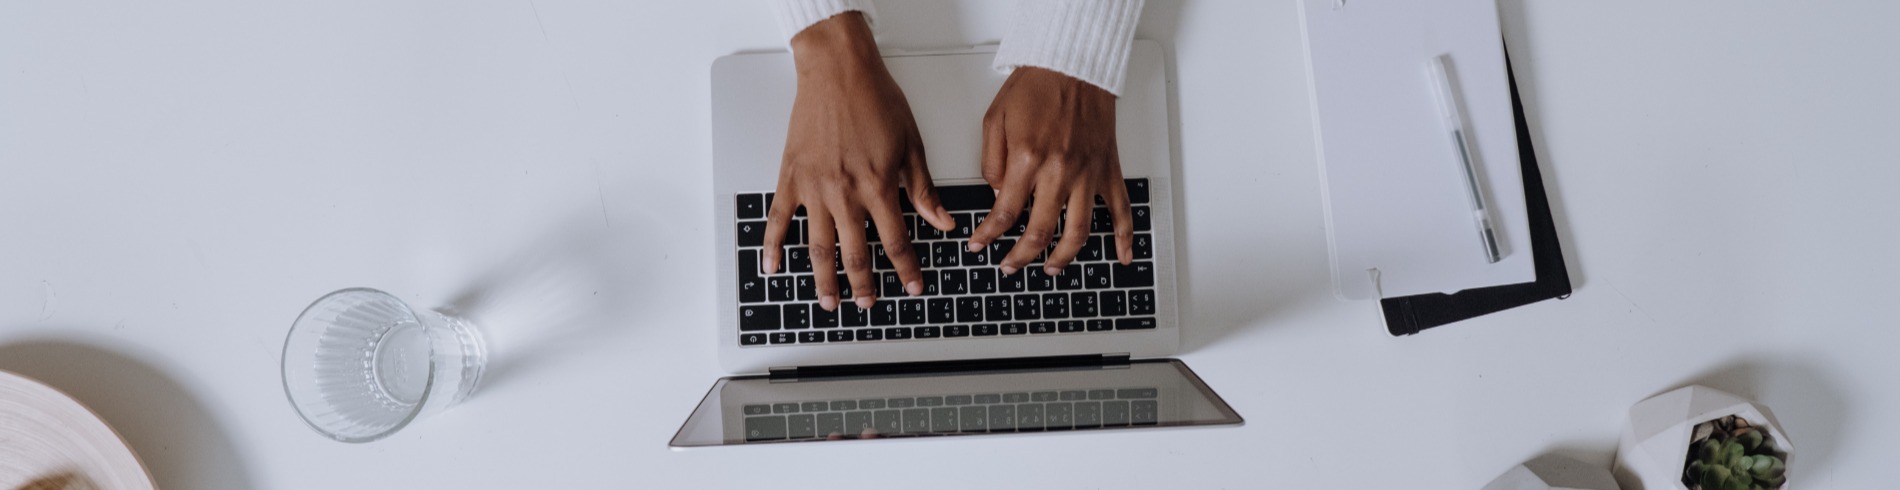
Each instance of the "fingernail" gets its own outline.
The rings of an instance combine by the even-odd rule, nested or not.
[[[1001,268],[1003,275],[1010,275],[1016,273],[1018,269],[1015,267],[1006,265]]]
[[[918,296],[923,293],[923,289],[919,281],[911,281],[905,284],[905,291],[911,296]]]
[[[977,252],[983,249],[987,245],[974,241],[970,241],[966,249],[967,252]]]
[[[945,217],[949,216],[947,209],[940,205],[936,208],[936,212],[940,217]]]
[[[862,309],[869,309],[873,306],[875,302],[874,298],[867,296],[860,296],[855,299],[855,303]]]
[[[820,296],[820,306],[827,311],[835,311],[838,304],[837,296],[832,295]]]
[[[1059,268],[1052,266],[1046,266],[1044,270],[1047,275],[1054,276],[1058,276],[1062,274],[1063,270]]]

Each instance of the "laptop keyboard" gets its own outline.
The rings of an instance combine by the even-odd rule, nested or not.
[[[906,198],[903,203],[911,245],[922,266],[924,295],[909,298],[871,223],[866,222],[879,298],[870,309],[858,308],[841,264],[837,264],[841,303],[835,313],[820,308],[806,245],[810,232],[801,206],[786,233],[786,250],[778,274],[760,274],[761,249],[773,193],[743,193],[736,195],[739,344],[744,347],[806,344],[949,340],[994,337],[1086,334],[1157,328],[1154,251],[1147,179],[1127,179],[1135,232],[1131,265],[1119,264],[1110,214],[1099,202],[1093,210],[1088,243],[1060,275],[1046,275],[1041,265],[1049,250],[1015,275],[1003,275],[998,265],[1025,230],[1029,212],[1019,213],[1019,222],[982,252],[966,253],[967,240],[993,207],[994,194],[987,185],[939,186],[939,198],[958,226],[950,232],[939,231],[919,217]]]
[[[1101,389],[1049,391],[773,403],[744,405],[746,442],[840,438],[853,439],[872,434],[888,437],[1083,429],[1102,427],[1156,425],[1158,421],[1158,391],[1154,388]]]

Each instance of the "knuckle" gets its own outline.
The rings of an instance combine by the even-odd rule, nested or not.
[[[865,253],[846,253],[843,261],[847,271],[853,274],[852,281],[856,285],[859,281],[856,275],[868,272],[870,263],[869,258]]]
[[[1023,236],[1020,242],[1021,244],[1032,245],[1035,247],[1040,247],[1050,242],[1053,236],[1048,230],[1028,230]]]

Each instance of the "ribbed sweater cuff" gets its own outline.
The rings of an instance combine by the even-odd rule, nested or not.
[[[1100,87],[1118,96],[1121,92],[1136,26],[1142,6],[1143,0],[1025,0],[1019,4],[1019,12],[999,47],[994,63],[996,70],[1008,71],[1020,66],[1032,66],[1059,72]]]
[[[842,13],[850,11],[859,11],[875,26],[876,12],[869,0],[772,0],[773,5],[783,34],[788,43],[791,38],[809,26]]]

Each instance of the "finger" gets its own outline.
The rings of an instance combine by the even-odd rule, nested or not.
[[[877,298],[876,282],[873,276],[871,252],[865,238],[863,209],[853,204],[836,199],[827,206],[833,210],[833,216],[841,226],[833,226],[838,235],[838,248],[845,271],[855,296],[854,300],[860,308],[869,310]]]
[[[834,220],[824,205],[807,206],[810,240],[809,247],[815,284],[821,308],[827,311],[835,311],[839,303],[836,264],[836,241],[837,233]]]
[[[981,158],[981,174],[994,190],[1001,190],[1005,182],[1005,166],[1007,154],[1001,115],[993,112],[985,117],[983,128],[983,144]]]
[[[1065,213],[1067,222],[1063,229],[1063,233],[1055,249],[1051,251],[1045,265],[1045,272],[1051,276],[1059,275],[1062,271],[1076,256],[1087,242],[1092,211],[1092,205],[1095,192],[1092,188],[1071,189]]]
[[[1005,257],[1002,266],[1003,275],[1011,274],[1033,262],[1044,252],[1053,241],[1066,196],[1059,182],[1046,182],[1038,182],[1035,197],[1035,202],[1030,211],[1030,218],[1025,232]]]
[[[925,220],[940,231],[951,231],[955,226],[955,222],[942,205],[929,172],[921,144],[917,144],[911,154],[907,175],[907,188],[912,205]]]
[[[991,210],[983,221],[973,233],[968,246],[968,252],[976,252],[989,245],[991,241],[1001,236],[1013,227],[1027,204],[1033,189],[1031,178],[1035,170],[1033,155],[1025,153],[1018,157],[1021,161],[1017,172],[1012,172],[1007,176]]]
[[[776,273],[783,253],[784,235],[793,224],[793,213],[799,204],[794,193],[789,191],[789,180],[783,180],[768,213],[762,252],[763,260],[763,272],[767,274]]]
[[[1132,263],[1133,231],[1132,213],[1125,185],[1119,169],[1119,160],[1115,158],[1109,181],[1102,185],[1101,194],[1111,216],[1114,226],[1116,254],[1119,263],[1126,265]]]
[[[866,196],[866,209],[874,222],[882,241],[886,256],[894,266],[907,294],[911,296],[922,295],[922,276],[919,260],[909,241],[907,226],[898,201],[898,196],[895,188],[889,188],[882,196]]]

